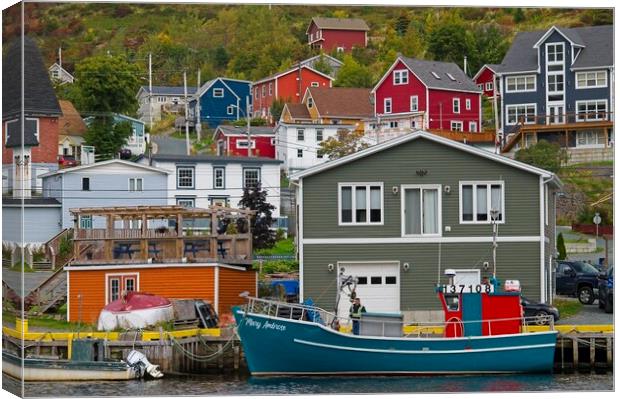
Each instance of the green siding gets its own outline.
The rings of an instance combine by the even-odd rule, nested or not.
[[[327,264],[341,262],[372,261],[399,261],[401,265],[400,277],[401,311],[424,310],[440,310],[440,305],[434,290],[437,280],[439,256],[439,244],[305,244],[304,248],[303,265],[303,274],[304,298],[312,298],[320,307],[333,310],[336,293],[336,270],[329,272]],[[497,252],[497,275],[501,280],[516,279],[520,281],[525,296],[537,301],[540,296],[540,242],[528,243],[500,243]],[[492,259],[491,244],[487,243],[441,244],[441,283],[447,283],[442,271],[448,268],[457,269],[482,269],[484,261],[488,261],[490,266],[488,271],[481,271],[483,276],[492,274]],[[410,263],[410,269],[406,272],[401,269],[404,262]]]
[[[389,149],[348,163],[303,179],[304,238],[401,237],[401,192],[393,194],[392,187],[404,184],[435,184],[448,185],[452,188],[449,194],[442,192],[442,224],[441,229],[443,237],[476,236],[489,236],[491,232],[490,224],[473,225],[459,224],[459,181],[472,180],[504,180],[505,192],[505,223],[499,226],[500,235],[516,235],[531,236],[540,235],[539,209],[539,176],[519,169],[425,139],[419,138]],[[384,224],[377,226],[338,226],[338,186],[339,182],[382,182],[384,186]],[[416,170],[426,170],[427,174],[421,177],[416,174]],[[451,226],[451,232],[444,232],[444,226]]]

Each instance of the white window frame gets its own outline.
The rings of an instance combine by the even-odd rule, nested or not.
[[[605,147],[605,142],[606,138],[605,135],[604,130],[600,129],[593,129],[589,130],[579,131],[576,133],[575,144],[575,148],[601,148]],[[596,144],[589,143],[583,144],[579,144],[580,137],[586,134],[596,134],[597,140]],[[602,135],[602,143],[598,142]]]
[[[299,129],[296,129],[297,135],[297,141],[305,141],[305,129],[301,128],[297,128]]]
[[[389,128],[399,128],[399,121],[389,121]]]
[[[477,84],[477,85],[480,90],[484,90],[484,84],[482,83],[481,83]]]
[[[226,111],[227,109],[227,115],[232,115],[234,114],[234,110],[235,106],[231,105],[228,105]]]
[[[501,213],[502,217],[501,221],[496,221],[497,224],[505,224],[506,220],[505,195],[505,185],[504,181],[459,181],[459,224],[492,224],[490,212],[491,210],[491,185],[501,185]],[[487,221],[480,221],[476,220],[477,216],[476,208],[477,204],[477,193],[476,186],[485,184],[487,188]],[[473,221],[463,221],[463,185],[472,185],[472,203]]]
[[[312,97],[308,97],[307,103],[307,107],[310,108],[312,108],[314,106],[313,99]]]
[[[261,88],[261,92],[263,98],[264,97],[266,96],[266,86],[264,83]]]
[[[40,127],[40,123],[39,118],[32,118],[26,117],[25,120],[30,120],[30,121],[34,120],[36,123],[35,138],[36,136],[37,141],[40,141],[39,132]],[[10,120],[9,120],[5,122],[5,145],[8,140],[9,136],[8,131],[8,124],[10,123],[19,122],[18,118]]]
[[[344,47],[338,47],[336,48],[337,52],[338,53],[343,53],[344,51]]]
[[[225,167],[221,166],[214,166],[213,169],[213,188],[216,189],[225,189],[226,183],[226,178]],[[217,174],[220,170],[222,173],[221,177],[222,183],[223,184],[219,185],[217,183],[218,178]]]
[[[450,121],[450,130],[452,131],[459,132],[463,132],[463,121]],[[459,127],[455,129],[455,126],[457,126]]]
[[[575,75],[576,89],[602,88],[608,87],[608,81],[607,77],[608,75],[606,70],[596,70],[594,71],[589,71],[577,72]],[[595,84],[593,85],[588,85],[588,75],[592,75],[590,74],[594,74],[594,78]],[[598,82],[599,74],[603,74],[604,78],[604,84],[599,86]],[[583,84],[580,84],[580,80],[584,80]]]
[[[385,216],[384,195],[384,191],[383,182],[340,182],[338,185],[338,226],[374,226],[383,225]],[[380,187],[381,209],[381,218],[380,222],[370,222],[370,187],[376,187],[376,186]],[[357,222],[356,219],[355,194],[357,187],[365,187],[366,191],[366,222]],[[352,215],[352,222],[342,222],[342,187],[351,187],[352,201],[351,207]]]
[[[413,112],[417,112],[419,109],[418,95],[413,95],[411,96],[410,97],[410,111]]]
[[[303,158],[303,149],[299,148],[297,150],[297,158]]]
[[[587,108],[589,103],[596,103],[596,113],[599,113],[598,108],[598,104],[605,103],[605,110],[602,112],[606,114],[609,113],[608,107],[608,103],[606,99],[593,99],[591,100],[580,100],[575,102],[575,119],[577,122],[592,121],[605,120],[605,115],[601,118],[595,116],[593,117],[588,116]],[[581,116],[582,114],[579,113],[579,106],[583,104],[587,105],[586,106],[586,111],[585,115]]]
[[[216,98],[223,98],[224,96],[224,89],[222,88],[214,88],[213,91],[213,97]]]
[[[505,92],[508,93],[534,92],[536,91],[536,75],[518,75],[516,76],[510,76],[506,77],[506,88]],[[533,87],[528,89],[528,79],[531,79],[533,82]],[[519,89],[519,79],[523,79],[523,89]],[[510,89],[511,81],[515,82],[514,83],[514,89]]]
[[[314,81],[312,82],[311,83],[311,87],[319,87],[319,82]]]
[[[106,305],[110,303],[110,288],[109,283],[110,279],[115,278],[119,278],[121,282],[119,286],[119,298],[121,297],[123,284],[122,283],[123,279],[129,277],[135,277],[135,288],[134,292],[140,292],[140,272],[130,272],[128,273],[106,273],[104,277],[105,279],[105,303]]]
[[[195,189],[196,183],[196,171],[194,166],[177,166],[176,171],[176,177],[177,189]],[[180,177],[179,175],[181,170],[191,170],[192,172],[192,176],[191,178],[192,182],[191,186],[181,186],[180,183]]]
[[[324,129],[320,128],[317,128],[315,131],[316,138],[316,142],[319,143],[323,141],[324,139]],[[320,139],[319,136],[319,131],[320,133]]]
[[[393,71],[393,85],[404,85],[408,84],[408,70],[406,69],[399,69]]]
[[[144,183],[143,178],[139,177],[135,177],[133,178],[128,178],[128,191],[131,192],[140,192],[144,191]],[[140,181],[140,189],[138,189],[138,181]],[[132,182],[133,184],[133,190],[132,187]]]
[[[251,171],[258,171],[258,183],[260,183],[262,182],[261,177],[262,172],[260,167],[250,167],[246,168],[243,168],[242,172],[243,182],[242,180],[243,186],[244,189],[247,185],[246,184],[246,172]]]
[[[401,237],[441,237],[443,229],[442,220],[442,188],[441,184],[402,184],[400,189],[401,203],[400,218],[401,216]],[[437,227],[438,225],[437,233],[423,233],[423,227],[424,222],[423,213],[423,201],[421,193],[420,207],[421,223],[420,234],[406,234],[405,203],[405,189],[419,189],[422,194],[422,190],[437,190],[438,194],[437,199],[438,203],[437,204]]]
[[[248,147],[248,140],[246,139],[238,139],[235,141],[235,145],[237,149],[247,149]],[[253,150],[254,149],[256,148],[256,140],[251,140],[251,144]]]
[[[495,82],[491,81],[490,82],[486,82],[485,85],[485,91],[492,91],[493,89],[493,83]]]
[[[386,98],[384,98],[384,114],[391,114],[392,112],[392,98],[390,97]],[[389,111],[387,111],[388,105],[389,103]]]
[[[453,106],[453,110],[452,110],[454,114],[460,114],[461,107],[460,106],[460,98],[453,98],[452,104]]]
[[[471,110],[471,99],[467,98],[465,101],[465,106],[466,110]]]
[[[474,121],[470,121],[469,124],[469,132],[476,133],[478,132],[478,123]]]
[[[509,109],[514,108],[518,109],[518,107],[525,107],[525,114],[522,115],[527,117],[527,108],[533,106],[534,110],[533,121],[529,121],[525,120],[524,124],[535,124],[537,116],[537,103],[525,103],[523,104],[514,104],[506,105],[506,125],[509,126],[517,125],[519,122],[519,118],[521,115],[517,112],[515,112],[515,121],[510,123],[509,118]]]
[[[269,82],[268,89],[268,95],[271,96],[272,96],[273,90],[273,82]]]

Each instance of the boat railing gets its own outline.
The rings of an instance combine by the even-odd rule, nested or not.
[[[244,310],[248,313],[270,316],[276,318],[292,320],[302,320],[324,325],[337,329],[341,326],[350,326],[353,320],[349,317],[342,317],[316,306],[283,302],[269,299],[251,297],[247,297],[248,302]],[[483,320],[462,320],[457,318],[439,322],[417,322],[407,325],[408,329],[406,336],[417,336],[438,334],[437,327],[443,327],[444,332],[450,328],[459,329],[462,335],[468,326],[478,325],[485,326],[489,335],[493,335],[493,328],[504,323],[519,323],[522,331],[526,331],[528,326],[535,325],[547,325],[550,330],[555,330],[553,315],[546,316],[502,318]],[[382,335],[385,336],[386,327],[394,324],[403,325],[402,321],[376,321],[371,322],[376,325],[381,324]]]

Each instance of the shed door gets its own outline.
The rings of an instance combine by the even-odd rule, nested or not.
[[[349,275],[356,276],[358,280],[356,292],[362,303],[368,312],[382,312],[393,313],[400,312],[400,283],[399,262],[369,263],[352,263],[339,263],[339,269],[344,268],[344,274]],[[339,305],[339,316],[349,318],[349,309],[351,304],[347,296],[342,296]]]

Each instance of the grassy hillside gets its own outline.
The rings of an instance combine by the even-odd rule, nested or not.
[[[286,67],[313,54],[306,44],[305,30],[312,16],[359,17],[365,19],[371,28],[369,48],[354,54],[356,60],[370,70],[374,78],[378,78],[399,52],[409,56],[437,58],[429,44],[433,32],[445,25],[463,26],[469,39],[485,47],[481,33],[490,28],[497,29],[501,46],[490,45],[492,53],[468,54],[473,72],[483,63],[500,61],[514,33],[521,30],[545,29],[553,25],[573,27],[584,25],[612,23],[611,10],[476,8],[438,8],[287,6],[247,6],[160,4],[80,4],[26,3],[26,32],[38,40],[48,64],[55,60],[58,46],[63,47],[63,65],[70,70],[85,57],[102,53],[123,54],[140,66],[146,77],[148,52],[153,53],[154,84],[180,84],[183,70],[189,71],[189,83],[194,84],[197,68],[201,69],[203,80],[222,74],[236,78],[256,79]],[[5,43],[19,33],[19,5],[3,11],[3,24]]]

